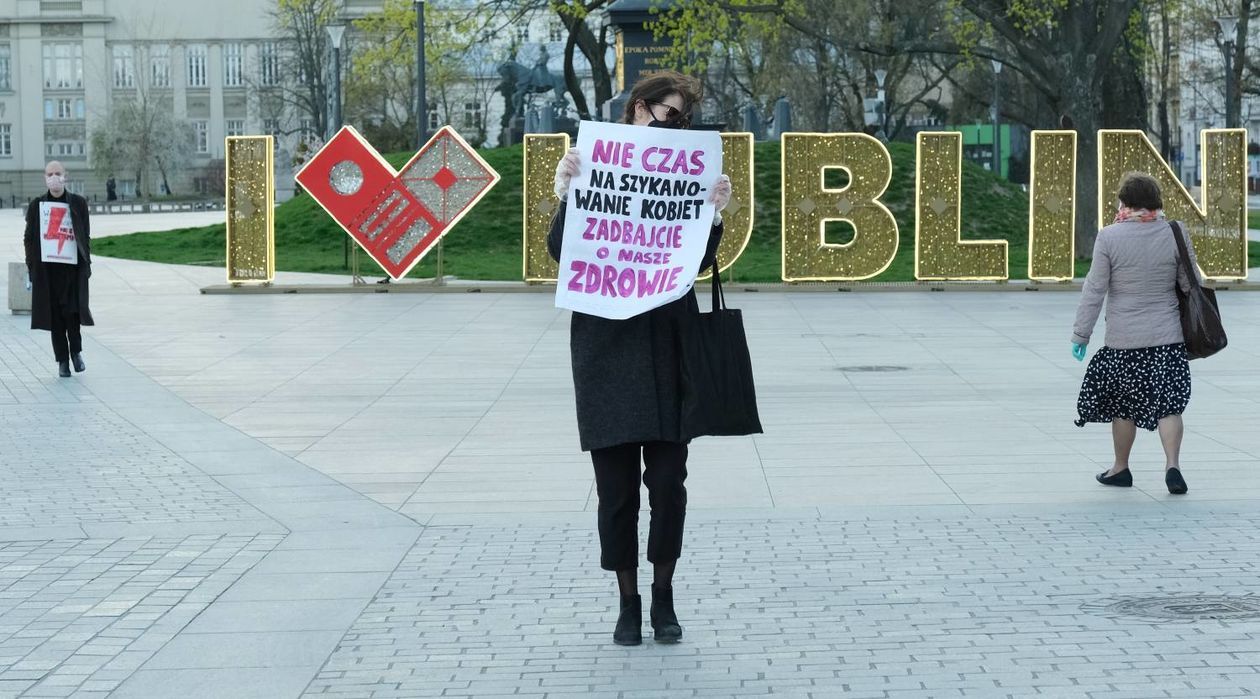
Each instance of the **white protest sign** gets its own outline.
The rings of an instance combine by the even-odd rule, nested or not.
[[[707,244],[715,212],[710,198],[722,172],[722,145],[718,132],[679,130],[582,121],[576,144],[581,160],[581,172],[572,180],[568,196],[555,306],[610,319],[627,319],[680,298],[693,287]]]
[[[69,207],[66,203],[52,202],[40,202],[40,225],[39,225],[42,262],[76,265],[78,261],[77,248]]]

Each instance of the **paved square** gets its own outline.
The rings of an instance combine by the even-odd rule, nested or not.
[[[202,297],[199,286],[221,282],[222,272],[101,259],[95,266],[93,299],[99,326],[86,331],[88,373],[58,380],[44,333],[30,333],[26,316],[0,316],[0,695],[160,697],[437,696],[1100,696],[1246,696],[1260,686],[1260,620],[1237,617],[1174,621],[1115,609],[1113,603],[1161,602],[1221,618],[1229,607],[1195,605],[1194,596],[1217,595],[1244,607],[1256,597],[1260,445],[1256,441],[1260,293],[1221,295],[1232,346],[1219,357],[1196,363],[1183,460],[1191,494],[1173,499],[1163,488],[1158,440],[1143,433],[1134,454],[1136,488],[1121,492],[1092,482],[1111,455],[1106,427],[1073,427],[1075,393],[1083,370],[1066,349],[1076,296],[1070,293],[731,293],[732,305],[745,309],[766,435],[697,441],[691,449],[688,532],[676,593],[687,640],[678,646],[614,647],[609,640],[616,602],[613,580],[598,568],[589,459],[578,450],[569,372],[567,319],[544,293]],[[66,439],[51,447],[50,425],[66,426]],[[0,275],[18,251],[5,242]]]

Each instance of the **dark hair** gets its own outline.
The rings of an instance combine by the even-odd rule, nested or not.
[[[1158,183],[1153,176],[1141,172],[1129,172],[1122,177],[1117,199],[1126,207],[1137,209],[1158,210],[1163,208],[1161,191]]]
[[[631,90],[621,123],[632,124],[634,119],[636,105],[642,100],[648,104],[659,103],[672,94],[678,94],[683,100],[682,116],[688,120],[694,108],[702,99],[702,87],[698,79],[673,71],[661,71],[644,78],[635,84]]]

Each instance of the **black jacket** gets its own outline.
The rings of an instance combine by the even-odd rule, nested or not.
[[[32,199],[26,212],[24,242],[27,268],[32,284],[31,328],[41,330],[52,330],[52,306],[46,272],[47,263],[41,262],[40,225],[40,203],[46,201],[59,201],[46,192],[43,196]],[[89,279],[91,275],[90,230],[89,213],[87,200],[81,196],[67,192],[64,198],[69,207],[78,250],[77,281],[80,321],[82,325],[93,325],[94,321],[89,309]]]
[[[624,320],[612,320],[576,312],[572,315],[570,345],[580,444],[585,451],[629,443],[652,441],[681,442],[681,368],[680,325],[693,321],[698,311],[694,289],[676,301]],[[566,210],[562,206],[553,220],[548,239],[548,251],[555,260],[560,260]],[[724,228],[719,224],[712,227],[700,271],[713,266]]]

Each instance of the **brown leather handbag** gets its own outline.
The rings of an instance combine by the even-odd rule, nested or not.
[[[1187,356],[1191,360],[1210,356],[1225,348],[1228,342],[1221,319],[1215,291],[1202,286],[1190,258],[1183,231],[1177,222],[1170,222],[1179,253],[1179,264],[1185,270],[1190,282],[1188,291],[1182,291],[1179,282],[1175,284]]]

